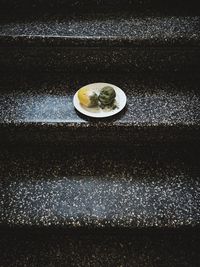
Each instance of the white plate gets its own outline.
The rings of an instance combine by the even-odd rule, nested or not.
[[[99,109],[93,108],[87,108],[80,104],[78,97],[78,90],[74,96],[73,101],[74,107],[81,113],[87,116],[97,118],[102,118],[112,116],[118,113],[125,107],[127,99],[125,94],[123,90],[116,86],[108,83],[97,82],[99,83],[94,83],[87,85],[86,86],[92,90],[99,91],[104,87],[106,86],[110,86],[115,90],[116,94],[116,104],[119,107],[113,110],[104,110],[100,108]]]

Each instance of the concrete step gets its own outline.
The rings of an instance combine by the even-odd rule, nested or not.
[[[60,143],[64,144],[87,143],[90,135],[90,143],[113,144],[120,142],[123,143],[136,144],[156,142],[160,143],[171,142],[180,142],[189,141],[198,142],[200,135],[200,99],[199,92],[200,80],[193,75],[189,75],[173,78],[165,77],[140,77],[132,75],[125,75],[116,73],[108,74],[91,73],[86,75],[76,74],[71,75],[59,74],[16,74],[12,74],[2,77],[0,88],[0,143],[38,143],[42,144],[47,143]],[[72,102],[73,96],[78,89],[86,84],[99,81],[103,81],[115,84],[123,89],[127,95],[128,102],[126,107],[122,112],[115,116],[105,119],[93,119],[80,114],[75,110]]]
[[[118,144],[118,146],[91,146],[89,142],[87,146],[83,144],[78,146],[73,145],[67,147],[54,145],[45,147],[29,146],[1,147],[0,162],[0,224],[10,226],[50,226],[69,227],[110,228],[114,227],[131,228],[178,228],[199,226],[200,218],[200,198],[199,189],[200,177],[199,146],[195,144],[167,145],[125,146]]]
[[[42,14],[48,11],[53,13],[57,12],[58,13],[68,14],[75,13],[88,13],[89,10],[92,13],[101,11],[105,13],[112,12],[117,12],[126,11],[130,12],[134,14],[148,14],[153,12],[159,14],[174,14],[178,15],[183,14],[199,14],[198,5],[198,0],[193,0],[189,1],[185,0],[169,0],[166,2],[162,2],[158,0],[114,0],[79,0],[75,1],[71,0],[31,0],[27,1],[23,0],[0,0],[1,13],[5,12],[4,13],[16,15],[16,13],[26,15],[39,13]]]
[[[133,231],[127,230],[105,231],[101,230],[97,231],[76,231],[34,229],[2,229],[0,242],[1,250],[1,267],[20,266],[40,267],[47,266],[78,266],[82,267],[97,266],[115,266],[130,267],[134,266],[143,267],[152,267],[169,266],[174,267],[178,266],[193,267],[197,267],[199,260],[199,252],[198,247],[200,239],[199,230],[169,231]]]
[[[0,25],[0,69],[16,71],[19,70],[27,70],[62,71],[72,72],[77,71],[102,71],[139,72],[167,72],[194,71],[199,72],[200,40],[200,31],[199,29],[200,21],[199,17],[154,17],[136,18],[130,15],[122,14],[120,16],[100,14],[98,15],[92,15],[64,17],[53,17],[20,19],[16,20],[2,21]]]

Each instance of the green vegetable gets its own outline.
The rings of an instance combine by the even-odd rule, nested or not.
[[[95,93],[93,93],[90,97],[90,107],[94,107],[98,106],[98,95]]]
[[[105,86],[107,87],[102,88],[99,95],[98,99],[101,104],[102,107],[107,106],[112,106],[112,105],[114,102],[116,95],[116,94],[115,90],[111,87],[109,86]]]

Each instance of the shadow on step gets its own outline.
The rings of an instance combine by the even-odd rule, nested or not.
[[[198,250],[200,238],[199,229],[169,230],[139,230],[135,231],[115,229],[116,230],[95,230],[91,231],[87,230],[68,230],[50,229],[8,228],[1,228],[0,232],[1,236],[0,244],[1,252],[1,267],[18,266],[110,266],[140,266],[144,267],[159,266],[171,266],[169,267],[180,266],[197,267],[199,262],[199,255]]]

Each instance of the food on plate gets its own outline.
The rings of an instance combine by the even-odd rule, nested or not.
[[[105,108],[106,106],[111,108],[115,108],[117,106],[113,103],[115,102],[116,94],[115,90],[110,86],[107,86],[102,88],[98,97],[99,103],[100,101],[100,106],[101,108]]]
[[[86,85],[78,90],[74,95],[73,99],[73,103],[76,110],[81,113],[89,117],[98,118],[104,118],[112,116],[120,112],[126,105],[127,98],[123,90],[116,86],[109,83],[101,82],[97,82]]]
[[[78,92],[78,97],[80,104],[88,108],[95,108],[100,109],[98,108],[105,109],[113,109],[117,108],[116,101],[116,93],[114,89],[110,86],[106,86],[102,88],[96,88],[96,90],[88,88],[87,86],[80,88]]]
[[[81,88],[78,92],[78,96],[80,103],[81,104],[87,107],[94,107],[98,106],[98,95],[92,90],[86,87]]]

